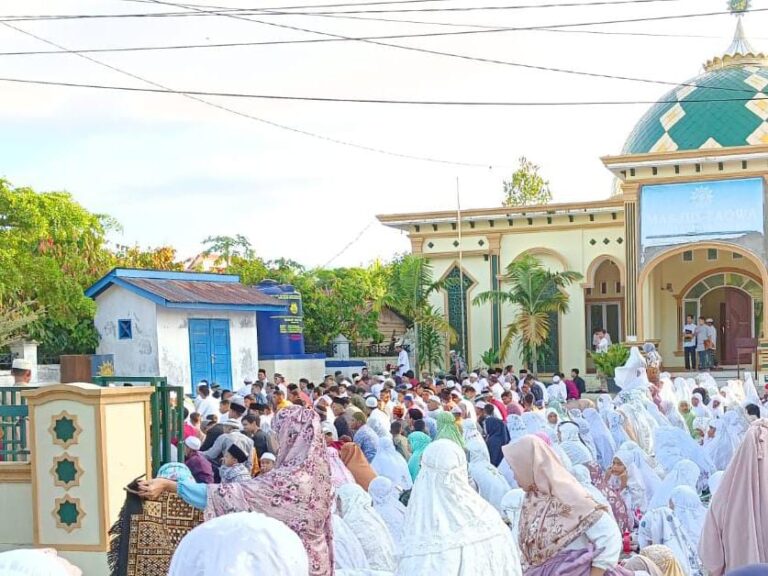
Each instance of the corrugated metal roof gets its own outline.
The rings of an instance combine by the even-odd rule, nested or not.
[[[264,294],[254,287],[236,283],[138,278],[122,278],[122,281],[160,297],[170,303],[189,304],[246,305],[261,305],[284,306],[282,302],[276,298]]]

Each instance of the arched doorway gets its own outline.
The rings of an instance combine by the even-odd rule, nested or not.
[[[727,273],[714,273],[697,281],[683,296],[683,307],[685,316],[711,318],[718,332],[718,340],[716,354],[721,364],[733,365],[738,363],[737,342],[760,336],[759,331],[763,318],[763,287],[751,276],[737,272]]]
[[[585,290],[586,320],[586,343],[592,343],[593,335],[596,330],[605,330],[608,334],[611,342],[621,342],[624,338],[624,290],[623,271],[619,264],[612,259],[606,258],[600,262],[592,273],[588,275],[589,283],[584,285]]]

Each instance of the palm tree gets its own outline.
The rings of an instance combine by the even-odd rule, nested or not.
[[[540,355],[546,348],[550,330],[550,314],[555,313],[567,313],[569,305],[569,297],[563,289],[583,277],[576,271],[552,272],[546,269],[540,260],[530,254],[525,254],[508,265],[503,280],[509,286],[507,290],[489,291],[480,294],[472,301],[476,305],[490,302],[512,304],[515,308],[515,315],[512,322],[506,326],[506,331],[499,350],[499,356],[503,361],[515,341],[519,341],[525,362],[536,372]]]
[[[455,332],[441,312],[430,304],[430,296],[444,287],[444,282],[433,282],[433,271],[428,261],[422,257],[414,255],[407,255],[393,264],[387,292],[382,301],[383,305],[390,308],[406,319],[409,328],[414,328],[417,344],[416,365],[425,364],[430,371],[444,353],[444,340],[446,336],[451,343],[455,338]]]

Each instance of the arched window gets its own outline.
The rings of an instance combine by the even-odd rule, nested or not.
[[[458,265],[454,267],[445,277],[445,286],[447,297],[447,303],[448,321],[457,335],[457,341],[453,348],[460,351],[467,364],[471,364],[468,354],[468,292],[475,283],[466,273],[461,273]]]

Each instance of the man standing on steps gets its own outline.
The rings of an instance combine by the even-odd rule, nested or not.
[[[685,367],[686,371],[696,370],[697,363],[696,360],[696,350],[697,344],[695,335],[697,326],[694,322],[693,316],[687,315],[685,323],[683,327],[683,343],[685,362]]]
[[[398,366],[397,371],[397,375],[402,377],[406,372],[410,371],[410,363],[407,351],[406,351],[403,346],[401,342],[396,345],[396,350],[398,354],[398,358],[397,362]]]

